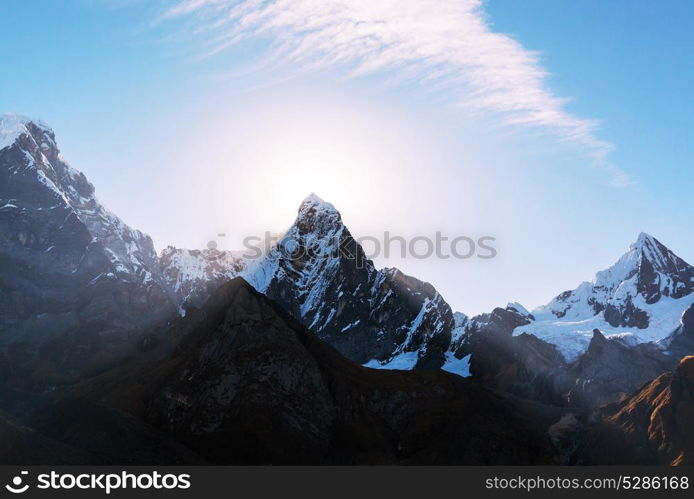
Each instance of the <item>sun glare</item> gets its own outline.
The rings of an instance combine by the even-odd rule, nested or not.
[[[374,207],[403,192],[411,192],[417,185],[417,174],[424,165],[430,148],[417,126],[404,123],[382,106],[370,106],[364,103],[330,101],[330,106],[314,99],[297,103],[295,98],[282,102],[262,102],[258,107],[238,110],[224,122],[218,124],[216,133],[221,139],[223,148],[216,153],[215,168],[223,171],[224,187],[232,186],[235,196],[245,197],[259,210],[254,215],[262,220],[260,226],[272,225],[271,230],[280,230],[290,224],[300,202],[312,192],[333,203],[352,221],[369,218],[368,206]],[[212,175],[215,183],[211,188],[225,204],[230,196],[219,193],[220,175]],[[253,186],[252,192],[246,187],[239,191],[235,186]]]

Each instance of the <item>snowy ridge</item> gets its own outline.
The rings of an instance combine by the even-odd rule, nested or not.
[[[132,229],[100,203],[95,196],[93,186],[84,175],[65,162],[59,152],[53,131],[47,126],[24,117],[7,114],[3,116],[2,134],[5,140],[13,140],[6,148],[17,147],[22,151],[25,160],[22,166],[16,166],[15,174],[26,175],[34,174],[37,180],[51,192],[57,204],[68,208],[87,228],[93,237],[93,242],[103,245],[118,276],[133,275],[146,282],[152,279],[151,271],[158,263],[151,239],[140,231]],[[18,208],[32,209],[26,206]]]
[[[167,284],[174,294],[179,305],[179,314],[184,315],[185,305],[201,306],[208,297],[207,289],[211,286],[217,286],[242,274],[247,267],[247,262],[242,252],[220,251],[215,249],[197,250],[182,249],[169,246],[161,252],[159,259],[163,276]]]
[[[506,307],[508,309],[515,311],[521,315],[524,316],[529,317],[533,315],[524,307],[524,306],[517,302],[509,302]]]
[[[28,127],[30,123],[46,132],[53,132],[50,128],[42,122],[32,120],[27,117],[19,115],[15,113],[7,112],[0,115],[0,150],[10,146],[23,134],[30,134]]]
[[[103,245],[110,257],[117,274],[128,274],[141,276],[147,281],[152,278],[149,268],[156,265],[156,256],[151,239],[140,231],[132,229],[119,218],[108,210],[99,202],[94,194],[94,187],[83,174],[71,167],[60,157],[52,130],[43,126],[43,133],[38,135],[27,130],[21,134],[38,147],[34,152],[25,151],[29,168],[34,168],[39,181],[48,187],[58,198],[69,206],[78,219],[84,223],[95,239]],[[50,159],[46,156],[52,152],[54,157]],[[29,121],[29,127],[34,123]]]
[[[15,115],[3,115],[0,130],[3,146],[0,151],[0,225],[5,236],[1,242],[3,257],[14,263],[2,275],[15,291],[0,316],[0,328],[5,327],[18,337],[24,334],[47,335],[59,334],[79,323],[119,330],[142,327],[170,317],[175,311],[174,302],[161,276],[158,258],[150,237],[130,227],[103,206],[96,197],[94,187],[83,174],[70,166],[62,157],[52,130],[40,122]]]
[[[534,321],[527,325],[516,328],[514,335],[527,332],[557,346],[567,360],[574,360],[587,348],[593,335],[592,331],[597,328],[607,336],[620,337],[632,343],[657,342],[671,334],[678,326],[681,315],[694,301],[694,269],[650,235],[641,233],[625,254],[611,267],[597,273],[592,282],[584,282],[574,290],[562,293],[548,304],[533,310]]]

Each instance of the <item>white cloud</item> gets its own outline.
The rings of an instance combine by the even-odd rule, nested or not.
[[[528,50],[510,36],[492,31],[480,0],[180,0],[166,11],[164,18],[191,17],[197,31],[205,33],[209,42],[208,55],[214,54],[249,38],[263,37],[273,41],[275,60],[294,63],[307,71],[335,67],[345,68],[349,75],[361,75],[387,71],[417,81],[424,87],[444,91],[450,101],[467,109],[497,114],[506,125],[538,127],[552,132],[562,139],[579,145],[587,151],[596,166],[603,168],[615,185],[623,186],[632,183],[629,175],[607,160],[613,146],[595,135],[596,122],[572,115],[565,110],[565,100],[554,95],[547,82],[547,73],[542,67],[537,53]]]

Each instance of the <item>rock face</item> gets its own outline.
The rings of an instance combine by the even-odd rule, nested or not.
[[[679,327],[667,338],[661,342],[662,345],[671,356],[677,358],[681,358],[685,356],[694,354],[694,304],[683,313],[681,319]]]
[[[597,273],[593,282],[585,282],[574,290],[562,293],[548,304],[533,311],[534,321],[517,329],[514,334],[526,332],[534,335],[557,346],[568,361],[573,361],[589,346],[593,329],[599,329],[608,335],[628,335],[632,342],[655,342],[663,339],[678,327],[680,316],[694,301],[694,268],[677,256],[651,235],[642,233],[623,256],[612,267]]]
[[[150,326],[171,316],[175,310],[160,273],[158,259],[151,240],[147,235],[132,229],[103,207],[94,196],[94,188],[83,174],[70,167],[61,157],[53,131],[43,124],[13,115],[3,115],[0,124],[0,218],[0,345],[21,344],[39,345],[71,332],[93,333],[88,343],[111,333]],[[80,356],[88,356],[92,344],[81,343],[63,356],[74,360]]]
[[[173,324],[171,328],[156,334],[177,344],[149,362],[134,360],[72,390],[82,400],[97,400],[100,406],[127,413],[190,447],[196,454],[215,464],[364,464],[372,463],[469,464],[526,464],[555,462],[555,451],[545,430],[562,416],[555,410],[512,400],[458,377],[438,370],[408,371],[373,370],[354,364],[307,330],[304,326],[240,278],[223,285],[205,305]]]
[[[588,350],[565,370],[555,377],[555,387],[569,405],[583,407],[597,407],[622,400],[649,381],[675,366],[676,360],[666,354],[654,344],[649,343],[630,346],[617,339],[607,339],[599,330],[595,330]]]
[[[554,403],[562,403],[559,394],[555,392],[551,383],[551,376],[565,365],[564,359],[554,346],[528,334],[512,335],[514,329],[530,322],[533,316],[517,304],[510,304],[505,308],[496,308],[489,314],[482,314],[466,321],[463,326],[464,333],[455,337],[451,347],[453,353],[457,358],[470,355],[470,373],[474,379],[485,385],[531,399]]]
[[[664,374],[647,384],[620,404],[605,408],[601,415],[601,421],[592,428],[577,456],[578,461],[588,461],[609,464],[646,464],[689,465],[694,464],[694,434],[691,423],[694,419],[694,356],[689,356],[682,359],[674,371]]]

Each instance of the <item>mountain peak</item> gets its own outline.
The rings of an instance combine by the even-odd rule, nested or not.
[[[332,204],[323,200],[314,193],[310,193],[302,202],[299,208],[295,225],[302,233],[318,231],[321,232],[328,230],[334,229],[342,225],[340,214]]]
[[[658,242],[656,238],[649,234],[645,232],[640,232],[636,240],[632,245],[632,247],[635,246],[641,246],[645,244],[651,244],[656,243]]]
[[[325,202],[323,199],[314,192],[311,192],[302,202],[302,204],[312,203],[315,204],[321,204]]]
[[[42,122],[13,112],[7,112],[0,115],[0,150],[10,146],[22,135],[26,133],[31,134],[30,129],[32,125],[40,129],[45,132],[53,133],[50,128]]]
[[[660,241],[653,236],[642,231],[638,236],[635,242],[630,245],[629,250],[646,251],[646,256],[648,257],[655,253],[670,252],[668,248],[663,245]]]
[[[323,199],[313,192],[312,192],[303,200],[299,208],[299,212],[305,211],[312,210],[323,212],[332,212],[337,213],[336,207],[330,203],[323,200]]]
[[[668,277],[691,273],[692,268],[652,235],[641,232],[634,243],[629,246],[629,250],[611,267],[597,273],[593,284],[613,288],[636,275],[646,272],[658,272]],[[683,279],[687,285],[687,279]]]
[[[694,268],[675,254],[654,237],[642,231],[626,253],[607,269],[597,272],[592,282],[584,282],[575,289],[563,292],[545,306],[536,308],[532,314],[539,320],[531,327],[525,327],[523,331],[535,334],[544,340],[557,345],[568,358],[579,354],[588,346],[588,325],[596,326],[606,335],[630,333],[635,341],[659,341],[678,328],[681,315],[691,304],[694,297]],[[575,335],[558,335],[559,331],[578,333]]]
[[[692,267],[680,258],[653,236],[642,232],[640,233],[636,242],[629,249],[639,251],[642,259],[646,259],[652,265],[653,269],[666,275],[680,274],[684,272],[690,274],[692,271]]]

